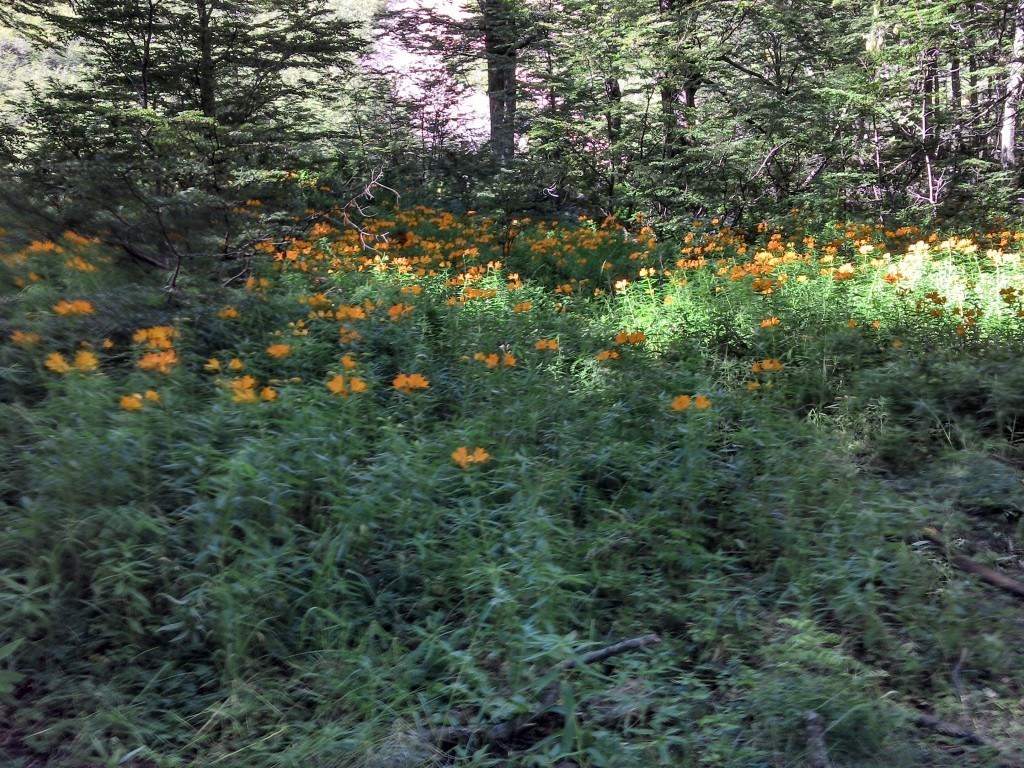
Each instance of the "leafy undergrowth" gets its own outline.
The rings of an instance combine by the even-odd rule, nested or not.
[[[1019,766],[1024,738],[1024,612],[1012,595],[952,565],[965,556],[1020,579],[1024,392],[1021,233],[994,229],[966,237],[856,225],[803,231],[798,217],[747,234],[699,221],[680,243],[658,242],[646,227],[587,222],[497,222],[419,208],[370,219],[364,237],[321,220],[304,237],[257,243],[251,275],[215,294],[188,286],[175,305],[117,266],[102,246],[69,232],[57,242],[7,243],[0,336],[0,522],[0,759],[9,766],[795,766],[808,764],[807,712],[820,715],[826,748],[836,766]],[[584,653],[653,632],[661,642],[567,668]],[[962,738],[919,727],[922,713],[960,724],[980,739]],[[487,729],[522,716],[531,722],[496,739]]]

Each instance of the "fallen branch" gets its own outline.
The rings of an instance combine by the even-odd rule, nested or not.
[[[916,713],[913,717],[913,723],[919,727],[931,729],[943,735],[960,739],[968,743],[986,746],[998,750],[999,746],[994,740],[958,724],[949,722],[924,713]]]
[[[1024,598],[1024,584],[974,560],[963,556],[955,555],[949,558],[953,565],[965,571],[978,576],[985,581],[1012,593],[1019,597]],[[946,546],[938,530],[927,526],[923,531],[923,535],[929,540],[944,547]]]

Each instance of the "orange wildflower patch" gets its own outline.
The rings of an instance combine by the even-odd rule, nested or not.
[[[461,468],[465,469],[475,464],[481,464],[490,460],[491,456],[487,450],[481,447],[476,447],[471,450],[465,446],[460,446],[452,452],[451,457],[453,461]]]
[[[400,373],[393,378],[392,387],[410,395],[412,392],[421,391],[429,388],[430,384],[429,380],[421,374],[416,373],[410,374]]]

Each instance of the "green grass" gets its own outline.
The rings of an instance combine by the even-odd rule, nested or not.
[[[366,254],[352,234],[320,228],[285,252],[263,248],[250,285],[202,292],[195,277],[175,307],[109,262],[100,246],[71,239],[30,247],[8,235],[0,334],[0,723],[0,757],[11,766],[412,766],[795,766],[807,764],[806,712],[818,712],[836,766],[1012,766],[1022,740],[1020,603],[951,566],[947,555],[966,554],[1021,578],[1022,394],[1019,241],[1009,232],[931,244],[925,259],[910,247],[929,233],[837,226],[806,232],[797,218],[749,235],[695,225],[689,242],[669,243],[609,227],[522,222],[509,248],[488,221],[420,209],[386,214],[371,226],[392,234],[388,249]],[[661,643],[562,673],[554,710],[509,744],[461,743],[433,754],[423,729],[498,723],[535,709],[555,663],[648,632]],[[913,726],[916,711],[965,722],[1001,747],[977,746]],[[364,382],[367,391],[335,396],[327,385],[338,377]],[[430,386],[405,393],[392,385],[398,374],[421,374]],[[60,315],[55,305],[89,299],[90,314]],[[462,467],[451,456],[461,445],[487,459]],[[940,528],[949,552],[925,540],[925,525]],[[164,368],[137,365],[169,349],[175,356]],[[273,358],[266,348],[284,342],[289,354]],[[537,339],[557,339],[555,350],[535,349]],[[55,351],[73,370],[52,371]]]

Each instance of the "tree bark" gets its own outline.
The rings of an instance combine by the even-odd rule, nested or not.
[[[211,24],[212,10],[210,0],[196,0],[196,5],[198,28],[198,39],[200,58],[198,65],[198,84],[201,109],[205,117],[216,117],[216,77],[212,46],[212,35]]]
[[[490,129],[490,145],[493,156],[500,166],[507,166],[515,155],[515,125],[517,105],[518,32],[513,14],[512,0],[479,0],[479,8],[481,12],[487,70]]]
[[[1005,95],[1001,119],[999,143],[1000,161],[1004,168],[1016,168],[1019,162],[1016,151],[1016,142],[1018,113],[1021,97],[1021,89],[1024,82],[1024,2],[1017,2],[1014,12],[1014,32],[1011,55],[1007,73]]]

